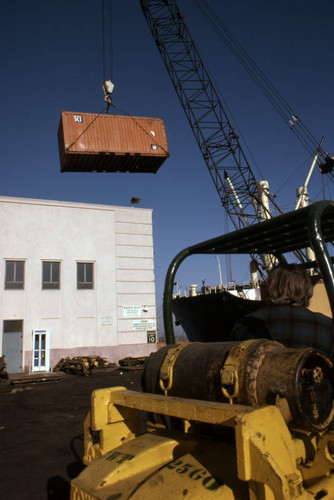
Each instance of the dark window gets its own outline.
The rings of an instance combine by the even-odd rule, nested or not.
[[[24,289],[24,261],[14,261],[6,260],[5,281],[5,289]]]
[[[42,262],[42,289],[60,289],[60,262]]]
[[[77,289],[93,289],[94,281],[93,270],[93,263],[86,263],[80,262],[82,263],[77,263]]]

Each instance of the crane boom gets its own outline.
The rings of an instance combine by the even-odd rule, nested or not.
[[[217,191],[222,204],[236,229],[243,227],[258,221],[258,207],[261,203],[258,194],[255,177],[244,153],[234,129],[227,115],[197,48],[190,34],[183,17],[179,10],[175,0],[140,0],[141,7],[167,70],[184,110]]]

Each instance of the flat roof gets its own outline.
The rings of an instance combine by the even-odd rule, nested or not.
[[[120,210],[124,211],[128,210],[133,211],[133,210],[146,211],[152,212],[154,210],[150,208],[145,208],[129,206],[108,205],[102,204],[96,204],[77,202],[67,201],[51,200],[37,199],[16,197],[12,197],[0,196],[0,202],[6,203],[19,204],[35,205],[46,206],[53,206],[69,208],[76,208],[96,210],[118,211]]]

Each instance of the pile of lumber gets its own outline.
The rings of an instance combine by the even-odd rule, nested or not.
[[[4,379],[8,379],[7,366],[5,360],[5,356],[0,356],[0,382]]]
[[[125,370],[135,370],[143,368],[143,366],[147,358],[147,356],[143,356],[145,357],[127,357],[120,360],[119,359],[119,364],[122,369]]]
[[[90,356],[78,357],[80,356],[71,358],[70,357],[62,358],[55,366],[53,370],[55,372],[61,371],[72,374],[85,376],[89,376],[93,370],[100,369],[104,369],[109,365],[105,358],[101,358],[100,356]]]

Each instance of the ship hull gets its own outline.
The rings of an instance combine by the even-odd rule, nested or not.
[[[226,291],[220,291],[216,293],[199,295],[192,297],[177,297],[173,299],[172,304],[175,320],[177,325],[181,325],[190,342],[210,342],[227,341],[234,324],[238,319],[246,314],[254,311],[264,304],[262,301],[245,299],[237,297]]]

